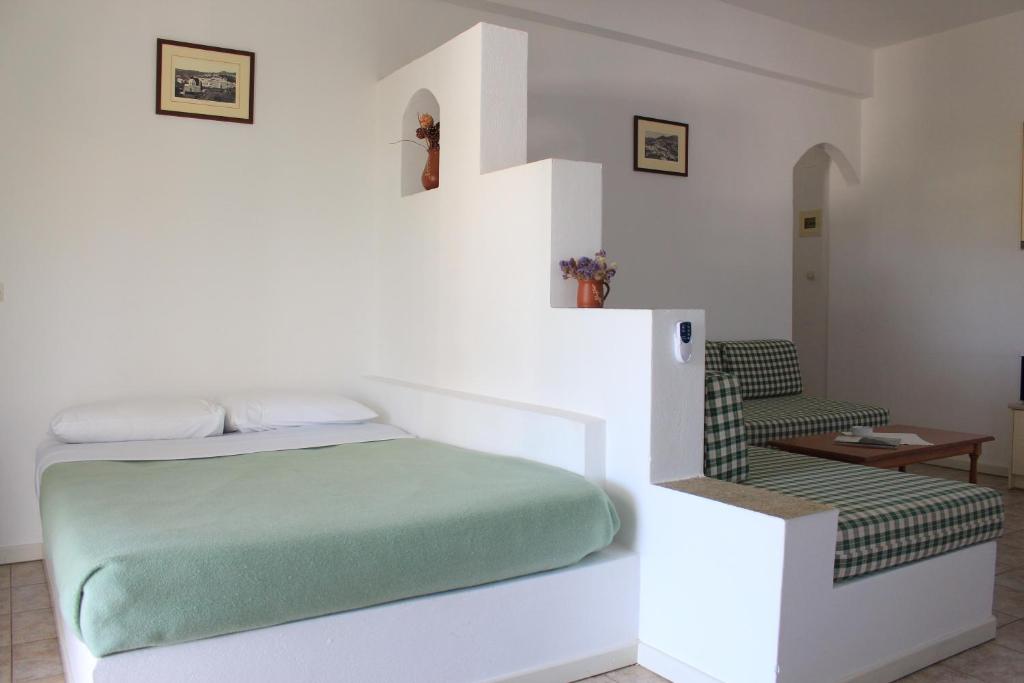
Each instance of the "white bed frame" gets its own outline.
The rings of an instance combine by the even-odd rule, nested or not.
[[[637,555],[614,545],[571,567],[476,587],[427,596],[255,630],[174,645],[144,649],[97,658],[90,653],[54,604],[66,680],[70,683],[178,683],[349,681],[448,683],[491,681],[558,683],[583,678],[634,663],[637,658],[639,567]],[[508,455],[532,458],[579,473],[599,482],[603,477],[603,421],[562,411],[379,379],[366,381],[363,397],[393,422],[421,436]]]

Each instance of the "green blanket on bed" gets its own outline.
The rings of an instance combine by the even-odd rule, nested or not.
[[[44,530],[62,613],[94,655],[193,640],[495,581],[570,565],[611,542],[620,522],[605,492],[576,474],[522,459],[484,454],[422,440],[401,440],[191,460],[138,462],[89,461],[52,465],[42,476],[40,503]]]

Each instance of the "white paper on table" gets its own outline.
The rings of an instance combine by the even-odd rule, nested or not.
[[[870,436],[875,436],[889,438],[900,438],[900,445],[914,445],[923,446],[934,445],[930,442],[926,441],[916,434],[909,433],[875,432]],[[843,443],[859,443],[860,437],[854,436],[849,432],[841,432],[841,435],[836,438],[836,442]]]

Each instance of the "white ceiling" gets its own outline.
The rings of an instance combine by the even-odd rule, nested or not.
[[[1024,9],[1024,0],[723,0],[728,3],[857,44],[873,48],[887,46]]]

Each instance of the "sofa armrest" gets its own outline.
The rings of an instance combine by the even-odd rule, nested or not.
[[[709,477],[738,483],[744,481],[748,475],[747,444],[743,414],[742,394],[739,380],[731,374],[711,371],[705,373],[705,416],[704,425],[705,447],[704,474]]]

